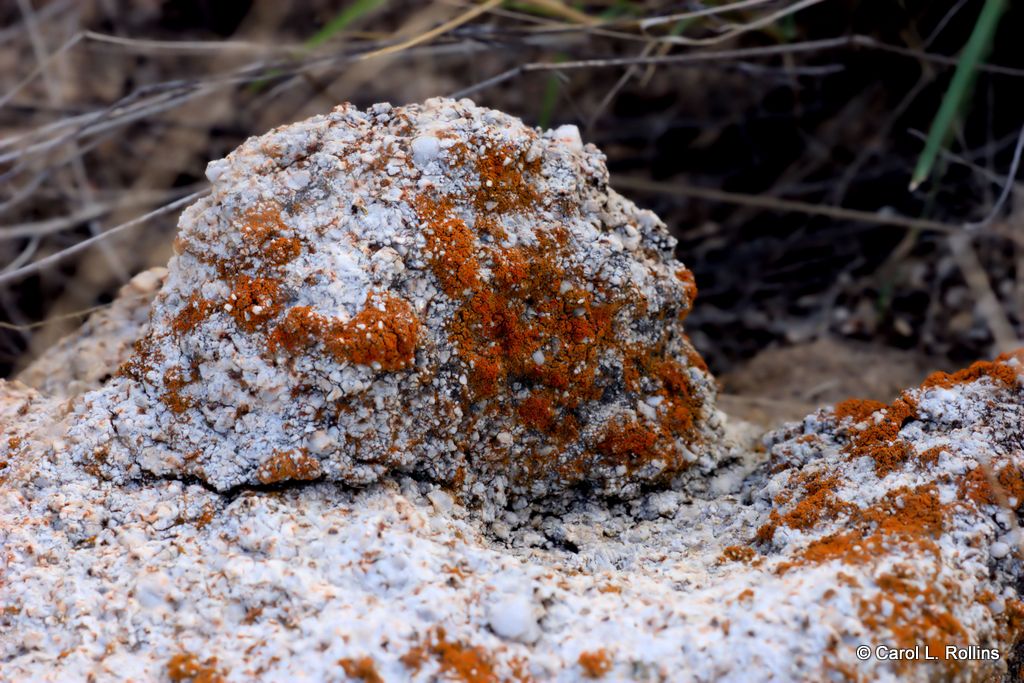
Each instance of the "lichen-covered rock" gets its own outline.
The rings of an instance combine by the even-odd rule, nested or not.
[[[188,681],[317,680],[360,681],[674,681],[680,673],[695,681],[996,681],[1019,669],[1024,630],[1024,567],[1018,518],[1024,508],[1024,351],[949,375],[937,374],[888,405],[853,400],[818,412],[768,438],[769,453],[753,448],[725,459],[712,476],[692,479],[687,490],[657,490],[628,502],[583,498],[560,510],[528,503],[522,510],[495,510],[491,521],[432,482],[398,475],[359,490],[330,483],[221,493],[175,477],[110,480],[98,460],[76,462],[66,434],[84,420],[98,425],[104,415],[69,412],[69,403],[12,382],[0,386],[0,681]]]
[[[655,222],[602,192],[600,166],[559,133],[536,138],[499,114],[438,100],[422,109],[340,111],[299,128],[320,142],[291,147],[272,137],[251,142],[220,175],[221,187],[185,218],[181,248],[147,326],[125,300],[51,352],[38,367],[71,368],[89,350],[101,349],[95,368],[62,375],[98,388],[78,397],[47,381],[40,392],[19,382],[0,382],[0,681],[501,680],[676,680],[682,672],[697,681],[800,680],[993,681],[1020,670],[1024,649],[1024,350],[950,374],[936,373],[889,404],[852,400],[822,409],[766,438],[767,451],[711,426],[711,393],[677,326],[693,295],[672,280],[667,241]],[[568,168],[594,170],[599,183],[575,185],[579,197],[606,197],[597,228],[571,222],[571,202],[502,213],[500,192],[484,215],[475,206],[483,152],[447,160],[441,126],[406,143],[430,162],[414,184],[443,215],[423,219],[415,202],[351,207],[363,185],[401,176],[404,166],[366,174],[309,172],[335,132],[357,151],[399,119],[471,126],[480,116],[482,130],[542,146],[535,171],[505,163],[549,190]],[[672,443],[724,457],[681,486],[634,492],[638,483],[668,477],[690,459]],[[559,503],[522,496],[506,506],[499,486],[537,495],[581,483],[621,497],[577,496]],[[472,237],[472,256],[436,271],[434,262],[464,228]],[[360,489],[328,482],[218,492],[215,487],[325,478],[372,483]],[[542,242],[554,214],[591,243]],[[127,339],[143,339],[119,376],[104,382],[103,364],[122,358]],[[551,422],[536,422],[529,400],[539,393],[549,400]],[[501,264],[524,248],[519,279],[503,281]],[[277,193],[305,168],[303,200]],[[475,231],[481,216],[501,216],[490,240]],[[494,486],[491,505],[476,504],[475,486]],[[397,225],[388,244],[367,242],[371,223],[376,236]],[[583,368],[559,391],[557,370]],[[313,197],[344,177],[347,191]],[[630,270],[622,288],[596,285]],[[449,275],[467,284],[460,292],[444,282]],[[640,239],[628,243],[628,213]],[[395,252],[375,269],[374,254]]]
[[[350,105],[250,140],[208,170],[214,192],[185,211],[166,283],[156,300],[149,332],[118,378],[85,398],[79,454],[115,480],[140,473],[198,478],[221,490],[240,485],[322,478],[364,485],[396,470],[450,484],[457,492],[502,503],[508,498],[545,496],[579,486],[620,497],[634,496],[643,484],[666,482],[687,469],[713,465],[720,433],[712,380],[681,328],[696,295],[692,275],[673,256],[674,242],[659,219],[611,191],[602,155],[571,127],[538,133],[514,118],[461,101],[438,99],[405,107],[377,105],[363,113]]]

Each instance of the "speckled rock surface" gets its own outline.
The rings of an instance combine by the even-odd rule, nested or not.
[[[544,496],[578,487],[630,498],[645,484],[666,484],[683,471],[707,471],[715,462],[720,431],[713,381],[682,330],[696,292],[690,272],[672,256],[674,241],[654,214],[640,210],[609,188],[603,156],[571,127],[540,133],[499,112],[441,99],[401,108],[378,105],[363,113],[349,105],[248,141],[224,160],[209,164],[213,193],[185,211],[166,283],[156,299],[150,330],[120,377],[82,403],[82,457],[95,456],[99,470],[119,480],[137,473],[198,478],[223,491],[237,485],[320,479],[367,484],[394,470],[452,484],[462,495],[491,501]]]
[[[758,441],[749,426],[715,422],[697,359],[688,357],[677,321],[693,299],[688,281],[636,274],[658,305],[636,303],[629,287],[602,295],[619,302],[609,320],[617,340],[595,345],[594,378],[573,386],[605,389],[576,433],[527,426],[519,391],[545,387],[559,351],[546,349],[528,377],[509,345],[489,357],[470,323],[444,365],[431,364],[449,330],[423,313],[435,304],[452,316],[469,304],[437,285],[436,300],[423,309],[407,288],[416,267],[403,256],[382,271],[361,270],[359,250],[328,252],[348,234],[290,248],[301,233],[288,203],[268,189],[323,151],[274,145],[274,133],[237,155],[235,173],[253,173],[256,196],[230,183],[231,167],[212,167],[223,187],[184,218],[181,251],[147,321],[125,298],[38,362],[79,385],[65,392],[58,381],[0,382],[0,681],[466,681],[677,681],[843,681],[994,681],[1016,671],[1024,632],[1021,514],[1024,510],[1024,350],[947,375],[939,372],[887,405],[854,399],[821,410]],[[375,451],[314,449],[318,429],[291,431],[303,418],[347,427],[384,414],[424,425],[420,443],[368,463],[350,455]],[[598,458],[591,490],[622,495],[575,495],[553,506],[548,494],[570,488],[581,476],[556,449],[536,470],[525,464],[501,486],[494,465],[542,435],[582,458]],[[665,403],[694,408],[693,438],[706,446],[694,466],[681,446],[677,471],[645,472],[660,457]],[[489,377],[500,390],[475,415],[450,408],[480,387],[474,364],[454,375],[467,351],[503,361]],[[640,240],[610,261],[675,267],[664,252],[641,246],[663,234],[655,222],[635,219]],[[362,405],[341,390],[332,400],[355,406],[328,419],[314,397],[348,377],[375,401]],[[458,391],[426,418],[401,412],[427,383]],[[280,202],[270,213],[247,214],[235,233],[219,222],[232,196],[244,207]],[[497,271],[498,251],[467,270],[471,303]],[[566,330],[534,293],[526,329]],[[557,159],[588,160],[564,129],[547,137]],[[469,438],[466,424],[481,428],[516,424],[511,443]],[[583,447],[623,419],[634,420],[617,448]],[[286,459],[258,455],[279,438],[297,444]],[[502,340],[535,339],[503,317]],[[637,457],[642,467],[620,471],[599,459]],[[444,282],[440,272],[423,255],[422,282]],[[686,368],[684,380],[657,368],[666,357]],[[385,297],[372,304],[382,282],[413,311]],[[346,108],[336,113],[352,128],[366,116]],[[631,381],[657,400],[632,404]],[[365,305],[328,304],[356,290]],[[435,463],[465,463],[447,481]],[[359,278],[338,273],[371,273],[362,291],[346,288]],[[584,321],[602,301],[581,295]],[[329,117],[298,125],[313,131],[331,128]],[[622,353],[619,375],[600,358]],[[608,199],[617,211],[643,217],[619,199]],[[387,314],[373,333],[366,311]],[[436,432],[439,414],[459,427]],[[116,376],[131,340],[142,340]],[[404,343],[408,326],[416,327],[415,344]],[[629,350],[639,337],[650,355]],[[422,444],[450,440],[438,453]],[[664,485],[638,490],[640,480]],[[327,260],[337,270],[315,272]]]
[[[17,383],[0,383],[0,681],[436,681],[675,681],[682,670],[694,681],[808,680],[999,681],[1024,630],[1018,512],[1024,504],[1024,365],[1020,354],[950,375],[936,375],[889,406],[853,401],[823,410],[769,437],[767,453],[731,427],[721,446],[726,454],[712,476],[692,480],[688,490],[661,490],[622,504],[580,500],[560,513],[539,505],[481,514],[433,483],[397,476],[357,490],[326,481],[221,494],[192,482],[147,476],[116,483],[91,463],[77,463],[67,436],[79,418],[69,404]],[[934,659],[888,659],[893,650],[927,646]]]

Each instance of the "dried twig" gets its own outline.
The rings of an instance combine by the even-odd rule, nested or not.
[[[112,301],[107,303],[94,306],[83,309],[49,317],[43,320],[30,323],[20,324],[14,324],[0,321],[0,329],[4,329],[21,332],[26,332],[43,327],[59,320],[67,320],[84,317],[96,312],[110,308],[116,302]],[[118,297],[119,301],[132,300],[141,300],[149,297],[149,294],[123,294]]]
[[[1017,140],[1010,167],[1002,190],[997,200],[993,205],[988,214],[980,221],[965,225],[970,230],[978,230],[988,226],[993,222],[1002,210],[1014,186],[1024,145],[1024,126],[1022,126]]]
[[[673,55],[607,58],[554,62],[533,62],[522,64],[453,93],[451,97],[463,97],[484,90],[529,73],[559,70],[595,69],[626,67],[638,65],[670,65],[679,66],[709,62],[779,56],[857,47],[879,50],[947,67],[956,66],[955,59],[880,42],[868,36],[855,35],[778,45]],[[1024,70],[997,65],[981,64],[977,70],[988,73],[1016,77],[1024,77]]]
[[[474,7],[462,14],[432,29],[400,43],[361,55],[360,59],[366,60],[397,53],[420,44],[433,40],[472,20],[478,16],[500,5],[504,0],[488,0],[483,3]]]
[[[764,195],[754,195],[730,192],[678,183],[659,182],[629,177],[616,177],[611,181],[616,187],[665,194],[686,196],[776,211],[801,213],[809,215],[825,216],[833,219],[899,227],[906,229],[926,230],[954,235],[962,230],[959,226],[928,220],[888,214],[863,211],[841,207],[814,204]]]
[[[962,274],[974,299],[976,311],[983,317],[994,340],[997,353],[1007,352],[1018,348],[1024,344],[1017,334],[1008,318],[984,268],[971,242],[972,236],[965,232],[959,232],[951,236],[949,243],[950,251]]]
[[[81,252],[93,246],[103,240],[145,223],[153,218],[171,213],[204,196],[208,193],[210,189],[204,189],[188,195],[148,213],[116,226],[37,261],[12,271],[0,274],[0,286],[16,281],[56,264],[70,256]]]

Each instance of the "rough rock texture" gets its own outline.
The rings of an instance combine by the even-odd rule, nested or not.
[[[1024,353],[948,375],[936,375],[889,406],[854,400],[823,410],[769,437],[767,453],[737,439],[714,476],[694,479],[688,491],[664,490],[613,506],[596,498],[555,515],[548,506],[499,511],[489,521],[433,483],[398,477],[356,490],[325,482],[223,493],[176,479],[109,480],[92,463],[76,464],[66,435],[80,418],[64,400],[47,397],[19,383],[0,384],[0,681],[133,680],[211,681],[286,680],[388,681],[677,680],[681,670],[695,681],[776,680],[997,681],[1024,630],[1018,521],[1024,498]],[[926,646],[936,660],[883,660],[877,648]],[[961,647],[971,661],[945,657],[946,645]],[[866,661],[857,657],[859,644],[872,649]]]
[[[183,220],[182,254],[173,262],[148,324],[125,299],[38,362],[59,381],[0,383],[0,681],[454,681],[631,680],[755,680],[990,681],[1007,674],[1024,635],[1021,513],[1024,509],[1024,351],[930,378],[890,404],[853,400],[825,408],[755,444],[747,429],[714,426],[709,380],[688,352],[677,321],[693,299],[687,280],[673,280],[668,241],[654,219],[606,193],[595,151],[581,151],[567,131],[535,137],[499,114],[439,101],[404,111],[409,132],[422,111],[451,127],[489,118],[485,131],[511,131],[541,146],[540,166],[524,176],[569,182],[598,225],[570,221],[572,202],[503,213],[498,226],[487,227],[476,193],[459,173],[477,174],[486,150],[454,164],[421,135],[378,139],[369,131],[403,129],[395,109],[338,112],[249,143],[225,166],[212,167],[220,188]],[[349,177],[352,186],[334,199],[360,198],[359,182],[400,187],[402,144],[447,171],[421,174],[414,184],[444,216],[391,221],[417,202],[352,208],[313,198],[319,187]],[[328,142],[332,130],[350,146],[391,144],[394,154],[360,152],[353,164],[383,163],[373,174],[330,173],[346,146]],[[433,258],[464,229],[474,240],[467,270],[434,268]],[[583,481],[615,497],[578,495],[553,506],[547,494]],[[538,423],[521,407],[538,392],[549,392],[552,423]],[[529,248],[518,285],[502,284],[503,259]],[[591,336],[542,348],[532,367],[516,354],[581,328]],[[584,367],[565,393],[553,385],[557,367]],[[587,289],[588,282],[628,272],[633,285]],[[543,442],[555,449],[516,461],[517,448]],[[341,444],[341,429],[388,428]],[[392,240],[367,256],[369,227]],[[141,340],[120,375],[108,379],[134,339]],[[453,273],[469,283],[461,295],[443,283]],[[537,229],[555,213],[571,227]],[[496,178],[519,162],[507,149]],[[697,443],[707,460],[684,470]],[[692,421],[672,416],[668,407],[687,408]],[[889,656],[917,646],[918,659]],[[308,171],[324,154],[327,171]],[[293,182],[296,197],[276,194]],[[474,318],[482,309],[497,328]],[[429,230],[446,237],[430,247]],[[500,463],[510,472],[502,491]],[[69,392],[59,378],[80,382]]]
[[[223,491],[238,485],[322,479],[365,485],[394,470],[449,483],[464,495],[493,502],[556,493],[580,486],[621,497],[636,496],[642,484],[663,484],[695,465],[713,466],[720,433],[713,382],[682,330],[695,294],[692,276],[672,255],[674,242],[658,219],[610,190],[602,155],[570,126],[539,134],[512,117],[462,101],[439,100],[398,108],[380,104],[363,113],[350,105],[250,140],[208,170],[214,192],[184,212],[166,283],[156,300],[150,330],[119,378],[88,397],[81,407],[81,455],[109,477],[137,476],[138,470],[159,476],[195,477]]]

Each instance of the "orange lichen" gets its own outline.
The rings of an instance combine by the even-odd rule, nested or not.
[[[245,240],[257,246],[261,246],[278,235],[284,226],[281,219],[279,206],[275,204],[268,204],[264,203],[248,210],[242,215],[242,223],[238,230]]]
[[[584,675],[588,678],[595,679],[603,678],[612,668],[612,659],[608,652],[603,648],[597,650],[581,652],[578,658],[578,663],[583,670]]]
[[[302,245],[301,241],[297,238],[293,237],[277,237],[272,239],[265,245],[263,254],[265,262],[275,266],[281,266],[286,264],[293,260],[301,253]]]
[[[839,559],[848,564],[863,564],[871,555],[871,550],[865,545],[863,536],[856,532],[843,532],[829,535],[813,541],[802,551],[801,556],[804,563],[815,564],[821,564],[835,559]],[[793,563],[783,563],[787,568],[793,566]]]
[[[900,487],[887,492],[881,501],[861,512],[861,516],[864,522],[874,525],[878,533],[891,537],[897,537],[909,540],[919,540],[923,538],[936,538],[941,534],[947,509],[940,503],[937,489],[934,483],[914,489]]]
[[[1002,641],[1016,647],[1024,637],[1024,602],[1016,599],[1007,599],[1004,604],[1004,608],[1001,614],[995,615]]]
[[[833,521],[841,514],[854,512],[857,508],[851,504],[839,500],[835,493],[839,480],[837,475],[827,476],[817,472],[809,474],[799,474],[794,477],[794,483],[802,486],[803,495],[785,515],[772,510],[767,523],[758,529],[756,539],[761,543],[770,541],[779,525],[803,531],[811,530],[822,521]]]
[[[747,546],[732,545],[724,548],[719,561],[722,562],[736,562],[749,563],[753,560],[758,557],[757,551]]]
[[[958,489],[958,498],[971,501],[977,505],[998,505],[1009,506],[1017,509],[1024,506],[1024,472],[1018,467],[1008,463],[1001,469],[997,475],[986,470],[986,466],[980,465],[968,472],[960,482]]]
[[[694,274],[688,268],[680,268],[675,273],[676,278],[683,283],[684,290],[689,303],[689,307],[679,312],[679,316],[680,320],[684,319],[692,308],[693,304],[697,297],[698,291]]]
[[[489,657],[482,648],[465,646],[459,643],[452,643],[441,640],[433,646],[433,651],[438,660],[442,672],[449,674],[466,683],[492,683],[498,680]]]
[[[839,483],[838,475],[825,476],[816,473],[809,475],[801,475],[805,494],[790,511],[781,517],[781,523],[794,529],[807,530],[812,528],[823,519],[830,521],[836,519],[842,512],[849,512],[856,508],[852,504],[840,501],[834,492]]]
[[[224,675],[217,668],[217,658],[211,658],[202,664],[194,654],[188,652],[184,652],[171,657],[167,665],[167,674],[170,680],[176,683],[221,683],[225,680]]]
[[[416,646],[411,649],[400,657],[399,660],[406,668],[417,673],[430,658],[430,652],[425,646]]]
[[[885,403],[879,401],[862,399],[848,399],[834,405],[834,413],[837,420],[849,419],[856,423],[860,423],[876,412],[887,407]]]
[[[1008,360],[1011,356],[1007,354],[994,361],[978,361],[968,367],[957,371],[953,373],[937,372],[928,376],[921,385],[923,389],[938,387],[947,388],[976,381],[982,377],[986,377],[997,383],[1013,388],[1020,384],[1019,374],[1020,370],[1003,361]]]
[[[211,301],[203,298],[197,293],[193,293],[171,322],[171,330],[180,335],[190,332],[200,323],[207,318],[216,305]]]
[[[153,368],[153,362],[162,356],[161,351],[153,349],[152,337],[146,336],[133,343],[133,353],[118,369],[118,374],[139,381],[144,381],[147,375]]]
[[[248,332],[254,332],[280,313],[282,306],[282,296],[280,290],[280,284],[277,280],[269,278],[253,278],[247,275],[240,275],[235,279],[232,292],[229,296],[224,308],[234,319],[238,326]]]
[[[269,336],[269,349],[271,353],[282,350],[290,354],[296,354],[304,351],[315,344],[324,334],[324,327],[329,324],[326,318],[318,314],[310,306],[294,306],[287,311],[281,320]]]
[[[243,624],[250,625],[256,623],[263,614],[265,608],[261,604],[248,609],[242,621]]]
[[[259,481],[264,484],[270,484],[289,480],[308,481],[318,479],[322,474],[320,463],[317,459],[309,455],[306,449],[284,451],[276,451],[258,467],[256,474]]]
[[[443,198],[435,202],[422,195],[415,201],[415,207],[420,219],[425,225],[423,232],[431,258],[431,269],[444,292],[449,296],[455,298],[461,297],[464,292],[477,286],[479,282],[479,264],[475,257],[475,236],[463,220],[453,215],[454,202],[448,198]]]
[[[665,401],[665,419],[662,426],[666,426],[670,436],[685,436],[687,441],[692,440],[696,421],[701,408],[701,404],[692,390],[687,370],[674,360],[666,360],[658,363],[655,373],[662,381],[663,387],[658,393]]]
[[[429,265],[441,288],[458,306],[447,331],[468,368],[467,398],[478,401],[498,397],[514,382],[534,387],[532,393],[513,407],[524,425],[545,435],[549,444],[561,453],[580,436],[575,410],[583,403],[600,399],[605,390],[597,361],[611,354],[622,359],[623,374],[628,391],[640,391],[639,378],[655,376],[662,380],[662,389],[643,388],[666,399],[650,425],[623,418],[592,444],[597,453],[585,452],[558,467],[562,476],[573,481],[587,475],[594,455],[633,468],[658,460],[664,462],[666,475],[687,466],[676,442],[693,443],[701,403],[693,397],[686,370],[672,361],[664,362],[667,334],[651,345],[626,345],[614,325],[615,315],[627,305],[644,312],[647,303],[632,289],[603,290],[583,286],[588,279],[578,266],[568,267],[573,252],[568,231],[561,227],[538,232],[536,245],[504,246],[495,240],[505,237],[500,219],[510,213],[524,213],[545,200],[537,195],[528,178],[540,170],[536,162],[526,162],[525,151],[497,142],[475,140],[472,147],[455,145],[449,153],[453,168],[474,167],[479,181],[468,193],[438,196],[422,193],[413,202],[427,241]],[[503,410],[503,401],[489,402],[488,410]],[[522,461],[539,467],[544,465],[531,455]],[[463,216],[475,216],[471,226]],[[661,310],[660,316],[666,319],[670,311]],[[687,288],[691,301],[696,292]]]
[[[371,366],[387,371],[394,371],[409,367],[415,361],[415,351],[419,338],[420,324],[410,304],[402,299],[387,293],[379,294],[369,293],[361,311],[347,322],[331,319],[314,312],[309,306],[292,307],[270,335],[269,346],[271,353],[281,349],[292,354],[306,350],[319,343],[327,354],[339,361]]]
[[[654,457],[656,452],[654,446],[658,439],[658,434],[652,429],[633,419],[628,420],[618,419],[612,422],[606,430],[604,438],[597,445],[597,450],[613,462],[617,464],[633,464],[637,459],[641,462],[649,460]]]
[[[628,345],[615,325],[615,315],[628,306],[645,313],[647,302],[633,288],[595,288],[585,285],[590,279],[574,261],[569,231],[561,226],[537,232],[536,244],[508,246],[502,222],[508,214],[524,215],[551,198],[538,196],[531,177],[540,172],[540,161],[527,161],[527,146],[513,146],[499,140],[475,139],[469,144],[456,144],[446,152],[454,173],[469,168],[467,191],[437,196],[427,191],[412,198],[427,244],[427,262],[442,291],[458,305],[447,331],[467,367],[466,398],[476,402],[502,396],[512,383],[534,388],[527,397],[510,406],[503,400],[487,402],[487,411],[514,410],[524,425],[544,435],[548,444],[561,454],[580,437],[576,411],[584,402],[600,400],[610,381],[598,367],[599,358],[620,357],[627,391],[660,395],[664,402],[648,425],[625,419],[588,445],[597,452],[585,451],[559,466],[560,475],[572,481],[587,476],[595,456],[633,468],[662,460],[666,476],[687,466],[677,443],[693,444],[701,407],[684,368],[672,361],[664,361],[671,325],[665,325],[661,338],[645,345]],[[690,272],[682,268],[679,274],[689,305],[696,293]],[[524,456],[528,469],[545,466],[536,455]],[[678,310],[662,308],[656,316],[665,320]],[[649,386],[652,375],[661,380],[661,388]]]
[[[347,323],[331,328],[326,341],[326,350],[337,358],[363,365],[378,364],[384,370],[391,371],[405,368],[412,364],[418,339],[420,324],[410,304],[405,300],[389,294],[371,295],[367,297],[363,309]]]
[[[925,466],[936,463],[941,449],[932,448],[918,454],[909,443],[898,436],[904,425],[917,417],[917,402],[909,393],[905,392],[888,406],[876,401],[852,399],[836,404],[834,411],[836,418],[841,421],[848,419],[860,428],[850,431],[851,440],[844,450],[852,457],[868,456],[875,460],[876,475],[883,477],[913,460]],[[1005,354],[993,361],[979,361],[966,368],[953,373],[938,372],[931,375],[921,384],[921,389],[946,388],[972,382],[984,377],[1011,388],[1020,385],[1019,371],[1006,361],[1024,355],[1024,350],[1010,354]]]
[[[256,332],[279,314],[284,304],[279,269],[297,257],[302,252],[302,242],[298,237],[281,234],[288,231],[281,218],[280,207],[275,204],[262,204],[243,214],[238,230],[245,242],[239,252],[230,258],[213,257],[199,245],[185,245],[199,259],[216,267],[221,277],[230,282],[232,290],[226,299],[215,302],[203,298],[195,291],[171,322],[171,329],[179,335],[189,332],[219,307],[230,315],[241,329],[250,333]]]
[[[384,680],[377,671],[375,663],[372,658],[367,656],[356,659],[348,658],[342,658],[338,662],[344,670],[346,675],[350,678],[369,683],[384,683]]]
[[[192,398],[181,395],[182,389],[190,383],[190,380],[185,379],[182,375],[181,371],[175,368],[171,368],[164,373],[163,380],[165,392],[161,397],[162,402],[174,413],[180,415],[189,409],[195,403]]]
[[[938,447],[933,447],[920,452],[917,455],[917,460],[923,465],[928,466],[935,465],[938,461],[942,453],[948,449],[940,446]]]
[[[524,424],[529,427],[547,433],[551,431],[555,423],[555,413],[552,407],[552,400],[550,395],[545,393],[537,393],[529,396],[518,407],[518,413]]]
[[[409,670],[418,671],[431,656],[437,661],[441,674],[445,674],[464,683],[498,683],[499,679],[494,670],[494,665],[490,656],[480,647],[469,646],[459,642],[448,641],[444,627],[437,627],[427,638],[425,644],[414,648],[402,656],[400,660]]]
[[[540,170],[540,158],[531,162],[526,159],[528,149],[507,144],[483,143],[486,148],[483,153],[474,155],[477,174],[479,178],[479,185],[475,192],[474,203],[477,210],[484,213],[506,214],[514,211],[523,212],[536,204],[539,199],[533,185],[524,175],[537,175]],[[459,147],[460,152],[465,153],[465,148]]]
[[[916,402],[909,394],[905,393],[885,408],[881,419],[864,419],[865,427],[852,433],[850,442],[844,450],[852,457],[868,456],[875,461],[875,469],[877,476],[882,477],[898,469],[914,457],[915,451],[909,443],[899,438],[899,433],[905,424],[918,416]]]
[[[801,560],[806,563],[816,564],[838,559],[848,564],[861,564],[886,552],[888,546],[895,545],[921,549],[935,549],[935,541],[942,532],[947,511],[940,502],[936,488],[934,484],[914,489],[903,487],[890,491],[877,503],[852,515],[849,529],[817,539],[801,552]]]
[[[212,251],[200,240],[175,240],[176,252],[188,251],[201,261],[213,265],[224,279],[231,280],[245,272],[256,277],[274,277],[280,268],[296,258],[302,251],[303,243],[284,222],[281,216],[281,207],[275,203],[262,203],[244,212],[234,223],[242,239],[242,246],[231,258],[219,258],[211,255]]]
[[[209,525],[214,519],[216,513],[216,509],[211,503],[205,503],[200,514],[196,519],[195,524],[197,529],[202,529]]]
[[[866,626],[877,632],[888,631],[897,647],[911,648],[924,643],[932,654],[944,653],[946,645],[961,645],[968,641],[967,632],[946,605],[949,599],[949,593],[957,593],[957,587],[937,585],[930,577],[916,576],[911,569],[897,565],[894,571],[882,574],[875,579],[880,590],[872,599],[861,599],[859,606],[860,615]],[[954,659],[941,659],[942,663],[951,670],[959,669],[963,664]]]

